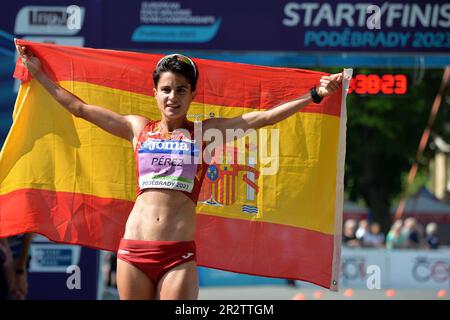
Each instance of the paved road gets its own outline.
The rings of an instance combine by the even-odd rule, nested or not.
[[[339,292],[332,292],[325,289],[315,288],[302,288],[287,286],[241,286],[219,287],[200,287],[199,300],[291,300],[295,296],[300,299],[311,300],[353,300],[351,299],[363,300],[450,300],[450,290],[440,291],[441,297],[438,297],[439,290],[425,289],[399,289],[392,291],[386,289],[376,290],[355,289],[351,291],[342,288]],[[118,298],[116,290],[108,290],[103,297],[108,300],[114,300]]]
[[[445,296],[443,291],[439,292],[442,297],[437,297],[438,290],[390,290],[370,290],[360,289],[348,290],[344,289],[337,292],[333,292],[323,289],[303,288],[299,288],[284,286],[263,286],[261,287],[232,287],[210,288],[201,288],[199,296],[199,299],[204,300],[216,299],[225,300],[230,300],[234,299],[239,300],[243,299],[256,300],[289,300],[295,298],[309,300],[349,300],[353,299],[364,300],[382,300],[387,299],[418,300],[450,299],[450,293],[447,289]]]

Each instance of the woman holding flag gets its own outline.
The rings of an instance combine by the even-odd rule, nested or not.
[[[196,267],[195,228],[196,217],[195,208],[206,167],[204,162],[197,164],[195,160],[209,142],[204,141],[200,146],[192,138],[195,124],[187,120],[187,111],[196,94],[196,88],[199,72],[195,63],[188,57],[178,54],[174,54],[163,57],[157,64],[153,76],[154,87],[153,91],[161,116],[161,120],[155,121],[136,115],[123,115],[102,107],[87,104],[52,81],[42,69],[39,59],[25,46],[17,46],[21,60],[31,74],[64,108],[75,116],[86,120],[114,135],[127,140],[132,144],[136,159],[137,197],[133,208],[128,218],[124,235],[118,250],[117,281],[120,299],[196,299],[198,295],[198,277]],[[342,73],[322,77],[318,86],[296,99],[264,111],[250,112],[238,117],[230,118],[213,118],[205,120],[201,123],[203,133],[210,129],[218,129],[224,136],[226,130],[243,130],[256,129],[279,122],[296,113],[303,107],[313,102],[318,103],[325,97],[337,91],[342,80]]]

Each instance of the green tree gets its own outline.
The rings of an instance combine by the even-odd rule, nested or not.
[[[350,200],[355,201],[363,200],[370,210],[374,220],[380,223],[383,232],[387,232],[391,224],[390,209],[395,199],[399,197],[405,186],[405,177],[415,160],[417,148],[423,131],[426,127],[431,106],[440,86],[443,70],[426,70],[420,83],[411,83],[405,96],[390,96],[382,95],[376,96],[349,94],[347,101],[348,114],[347,127],[347,140],[345,182],[345,188]],[[448,118],[448,110],[442,107],[436,122],[435,130],[441,131]],[[411,70],[379,70],[375,72],[379,74],[390,73],[412,73]],[[357,73],[373,73],[373,70],[356,70]],[[407,80],[413,80],[411,74]],[[422,162],[426,164],[426,155]]]

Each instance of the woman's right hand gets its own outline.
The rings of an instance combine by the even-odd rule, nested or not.
[[[36,77],[42,70],[41,63],[39,59],[35,56],[33,54],[28,48],[24,46],[16,45],[16,48],[21,59],[23,64],[24,64],[33,77]]]

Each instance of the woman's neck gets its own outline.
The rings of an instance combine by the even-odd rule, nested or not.
[[[172,132],[177,129],[182,128],[183,128],[186,122],[188,121],[186,117],[174,120],[170,120],[166,119],[163,117],[160,122],[160,126],[163,131],[166,132]]]

